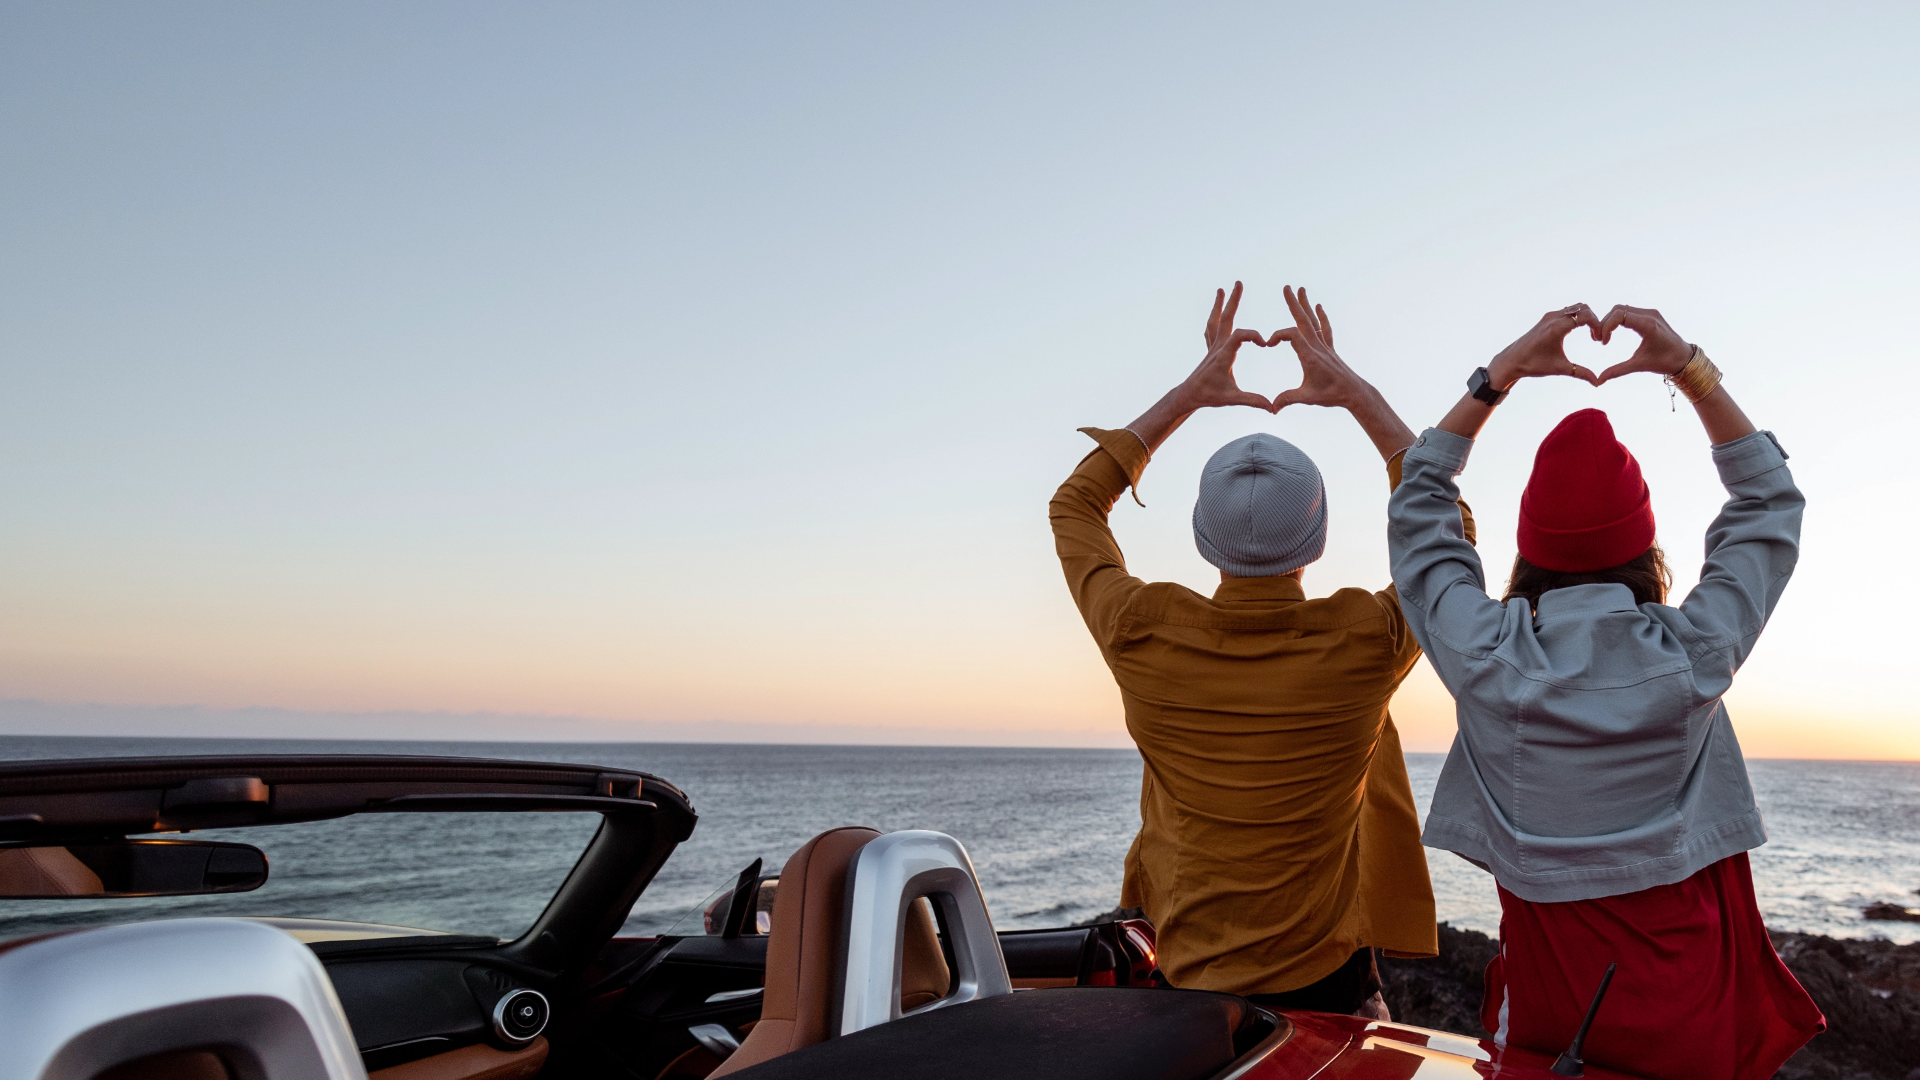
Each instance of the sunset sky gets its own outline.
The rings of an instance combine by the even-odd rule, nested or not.
[[[731,721],[809,741],[852,728],[882,740],[1126,745],[1117,694],[1062,585],[1046,523],[1046,500],[1089,446],[1078,425],[1123,426],[1194,366],[1213,288],[1245,280],[1244,325],[1288,326],[1280,286],[1304,283],[1332,315],[1339,351],[1419,429],[1436,421],[1474,368],[1554,306],[1652,305],[1711,354],[1755,423],[1777,432],[1808,501],[1801,567],[1728,703],[1752,756],[1920,758],[1920,697],[1912,684],[1919,500],[1899,487],[1911,470],[1920,258],[1920,8],[1909,5],[1646,7],[1433,6],[787,5],[0,4],[0,8],[0,700],[79,732],[121,717],[261,717],[259,735],[359,733],[350,714],[406,714],[451,736],[490,734],[466,714],[552,717],[526,738]],[[1329,483],[1330,551],[1307,572],[1308,593],[1386,585],[1384,470],[1347,414],[1303,409],[1203,413],[1174,436],[1113,520],[1135,574],[1213,590],[1189,521],[1201,463],[1227,439],[1272,430],[1314,455]],[[1515,510],[1536,443],[1569,410],[1602,407],[1643,464],[1682,592],[1698,572],[1703,531],[1722,499],[1698,422],[1653,376],[1605,386],[1523,384],[1490,423],[1462,480],[1496,589],[1512,559]],[[1445,749],[1453,706],[1423,665],[1394,705],[1409,750]],[[1271,395],[1299,377],[1286,349],[1247,353],[1242,385]],[[1599,367],[1632,351],[1625,333],[1608,349],[1575,340],[1574,360]]]

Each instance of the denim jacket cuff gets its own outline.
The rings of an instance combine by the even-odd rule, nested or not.
[[[1788,456],[1771,431],[1761,430],[1738,439],[1713,446],[1712,455],[1723,486],[1730,486],[1756,477],[1783,465]]]
[[[1440,466],[1447,469],[1450,475],[1458,475],[1464,468],[1475,441],[1434,427],[1422,432],[1405,454],[1405,462],[1419,461]]]

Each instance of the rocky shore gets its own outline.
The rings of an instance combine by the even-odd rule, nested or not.
[[[1828,1028],[1779,1069],[1775,1080],[1920,1080],[1920,943],[1898,946],[1883,940],[1836,939],[1819,935],[1771,931],[1776,950],[1826,1016]],[[1497,950],[1496,942],[1483,933],[1439,925],[1439,956],[1427,960],[1380,960],[1383,994],[1397,1021],[1420,1026],[1484,1037],[1479,1017],[1485,968]],[[1142,917],[1138,909],[1117,909],[1087,922]]]
[[[1920,944],[1896,946],[1884,941],[1841,940],[1817,935],[1775,932],[1771,936],[1780,955],[1826,1015],[1829,1030],[1814,1039],[1776,1074],[1779,1080],[1920,1080]],[[1483,970],[1497,948],[1487,935],[1440,924],[1440,957],[1428,960],[1381,960],[1383,994],[1398,1021],[1464,1033],[1482,1034],[1479,1018]]]
[[[1776,1080],[1920,1080],[1920,944],[1899,945],[1770,930],[1776,951],[1826,1015],[1826,1029],[1775,1073]],[[1380,956],[1380,993],[1401,1023],[1475,1036],[1487,1034],[1480,1024],[1482,974],[1499,945],[1477,930],[1457,930],[1443,921],[1440,925],[1440,955],[1424,961],[1400,961]],[[1082,923],[1141,918],[1138,907],[1120,907]]]

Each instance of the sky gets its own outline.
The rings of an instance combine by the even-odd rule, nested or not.
[[[390,720],[395,734],[774,731],[782,738],[1127,745],[1116,691],[1063,586],[1045,520],[1047,498],[1091,445],[1076,427],[1125,425],[1193,368],[1214,288],[1244,280],[1243,326],[1287,326],[1282,285],[1304,283],[1331,314],[1340,353],[1418,430],[1437,421],[1477,367],[1553,307],[1652,305],[1715,359],[1740,405],[1784,444],[1808,501],[1800,569],[1727,702],[1751,756],[1920,758],[1920,702],[1911,683],[1916,500],[1899,492],[1915,400],[1913,312],[1920,285],[1920,9],[1909,5],[1272,5],[30,4],[0,2],[0,719],[20,729],[359,735]],[[1309,594],[1387,585],[1384,471],[1345,412],[1300,408],[1201,413],[1171,439],[1112,520],[1134,574],[1211,591],[1218,577],[1193,548],[1189,518],[1201,463],[1224,441],[1263,429],[1300,444],[1324,470],[1331,514],[1328,554],[1305,577]],[[1642,462],[1681,593],[1697,576],[1703,531],[1722,499],[1698,422],[1650,375],[1606,385],[1523,384],[1490,422],[1462,479],[1495,588],[1512,562],[1516,505],[1538,441],[1566,412],[1599,406]],[[1445,749],[1452,705],[1423,664],[1393,703],[1408,750]],[[1272,395],[1299,379],[1287,349],[1245,355],[1242,385]],[[1631,353],[1625,333],[1608,348],[1573,340],[1571,357],[1596,368]]]

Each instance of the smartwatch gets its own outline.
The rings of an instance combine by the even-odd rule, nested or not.
[[[1483,366],[1475,370],[1467,381],[1468,392],[1473,398],[1490,406],[1496,406],[1507,396],[1508,391],[1496,390],[1491,383],[1488,369]]]

